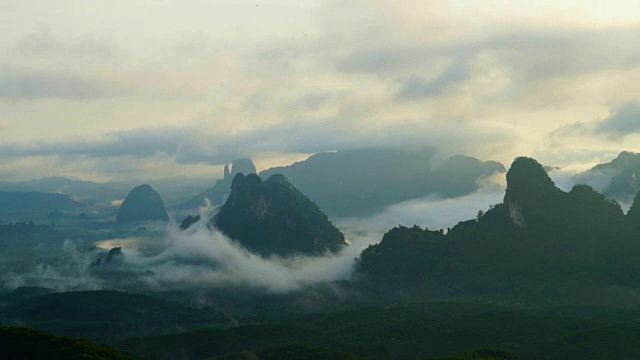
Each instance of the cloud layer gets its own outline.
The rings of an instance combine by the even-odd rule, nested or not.
[[[93,178],[106,177],[115,166],[122,176],[141,177],[126,169],[140,169],[149,177],[170,176],[170,172],[220,172],[219,164],[243,155],[275,161],[313,152],[374,145],[413,147],[436,146],[449,153],[464,153],[508,163],[517,155],[531,155],[546,163],[571,162],[561,154],[580,152],[587,138],[593,151],[609,154],[613,148],[639,151],[634,120],[636,111],[628,106],[639,101],[640,60],[640,8],[625,1],[613,1],[604,8],[582,2],[487,2],[401,0],[392,5],[385,1],[276,1],[256,7],[255,2],[207,3],[198,0],[174,1],[138,1],[119,11],[103,3],[91,6],[68,0],[57,1],[55,6],[10,0],[0,16],[5,31],[0,34],[0,117],[12,130],[0,132],[5,156],[0,163],[0,174],[13,178],[38,177],[40,162],[56,163],[59,170]],[[158,155],[163,166],[153,166],[149,159]]]

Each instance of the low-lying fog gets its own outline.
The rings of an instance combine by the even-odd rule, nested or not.
[[[65,241],[55,262],[38,264],[29,272],[20,274],[7,274],[1,282],[6,289],[25,285],[55,288],[59,290],[144,287],[149,290],[158,289],[208,289],[217,287],[240,286],[254,287],[271,292],[285,292],[295,290],[310,284],[348,279],[354,271],[356,259],[367,246],[379,242],[384,232],[397,225],[411,226],[416,225],[436,229],[452,227],[459,221],[474,218],[479,210],[485,210],[492,204],[500,203],[505,190],[493,180],[484,184],[482,189],[470,195],[453,199],[444,199],[434,196],[409,201],[393,205],[377,215],[367,218],[335,219],[335,223],[345,234],[350,245],[339,253],[320,257],[300,256],[285,258],[275,256],[266,258],[251,253],[215,229],[208,229],[206,221],[200,221],[184,231],[180,231],[176,223],[171,223],[159,238],[132,237],[95,242],[96,248],[90,251],[79,251],[80,245],[69,240]],[[106,250],[120,246],[124,255],[105,264]],[[201,213],[202,219],[211,219],[211,210],[202,208]],[[99,257],[103,260],[101,265],[94,264]]]

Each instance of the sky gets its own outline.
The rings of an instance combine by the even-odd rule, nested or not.
[[[259,170],[300,160],[315,152],[376,146],[416,149],[434,146],[446,154],[464,154],[509,165],[515,156],[529,155],[550,166],[586,166],[610,160],[622,150],[640,152],[640,1],[541,1],[307,0],[236,0],[232,1],[198,0],[59,0],[55,1],[2,0],[0,10],[0,180],[21,180],[50,176],[68,176],[91,180],[156,179],[177,176],[220,177],[223,165],[238,157],[252,157]]]

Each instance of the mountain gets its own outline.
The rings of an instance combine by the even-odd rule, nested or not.
[[[282,175],[273,175],[264,181],[257,174],[237,174],[233,180],[230,195],[213,220],[214,225],[224,233],[250,250],[263,255],[277,254],[283,256],[299,253],[310,255],[321,255],[328,251],[336,252],[346,245],[343,234],[330,222],[325,214]]]
[[[207,199],[214,205],[220,205],[224,203],[231,190],[231,185],[234,178],[237,174],[243,174],[245,175],[258,173],[251,159],[237,159],[232,161],[232,167],[230,172],[229,166],[225,164],[224,171],[224,175],[223,179],[218,179],[214,186],[197,195],[190,200],[176,206],[175,209],[182,210],[192,210],[204,205]]]
[[[150,186],[145,184],[134,188],[127,196],[121,206],[116,218],[116,222],[121,224],[126,223],[144,221],[170,221],[162,199],[158,193]]]
[[[620,153],[617,157],[610,162],[597,165],[585,172],[577,175],[575,179],[576,183],[585,183],[597,189],[607,196],[622,202],[629,203],[640,189],[640,178],[637,177],[640,173],[640,153],[634,153],[625,151]]]
[[[640,265],[635,254],[640,253],[638,222],[635,211],[625,216],[619,205],[586,185],[576,185],[568,194],[558,189],[540,164],[532,158],[515,159],[507,175],[507,188],[503,202],[491,207],[486,212],[480,211],[476,219],[461,222],[447,232],[400,226],[386,233],[381,242],[364,250],[360,257],[356,276],[392,286],[405,287],[409,284],[447,291],[478,291],[482,289],[522,289],[543,284],[547,289],[575,287],[602,287],[640,285]]]
[[[303,161],[288,166],[272,168],[259,173],[263,179],[277,173],[285,175],[299,189],[331,216],[341,217],[370,215],[381,210],[388,205],[433,194],[438,194],[445,197],[456,197],[471,193],[479,188],[478,181],[497,173],[506,172],[502,164],[491,161],[484,162],[474,158],[458,155],[445,159],[439,159],[434,151],[428,150],[412,152],[383,148],[367,149],[349,150],[316,154]]]
[[[60,212],[71,211],[79,211],[83,209],[83,204],[77,201],[73,200],[70,196],[61,194],[36,192],[6,192],[2,191],[0,194],[0,214],[44,214],[56,211]]]

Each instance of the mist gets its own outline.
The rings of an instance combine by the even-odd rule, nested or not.
[[[317,257],[299,255],[288,257],[271,256],[265,257],[252,253],[216,229],[208,226],[206,220],[194,224],[186,230],[180,230],[176,223],[169,223],[160,236],[148,237],[143,236],[111,239],[95,242],[93,249],[81,251],[77,242],[65,240],[60,255],[34,265],[30,270],[20,273],[14,272],[6,275],[0,281],[0,286],[8,290],[23,286],[38,286],[61,291],[106,289],[127,290],[131,289],[152,291],[175,290],[204,290],[223,287],[247,287],[271,293],[280,293],[293,291],[317,284],[349,279],[354,270],[355,260],[367,245],[378,242],[379,238],[361,235],[348,235],[347,239],[350,244],[337,253],[330,253]],[[115,247],[121,247],[123,256],[110,262],[106,262],[107,251]],[[212,214],[209,208],[203,208],[200,213],[203,219],[210,219]]]
[[[479,189],[471,194],[454,198],[445,198],[437,194],[432,194],[426,197],[406,201],[391,205],[382,211],[372,216],[364,218],[344,218],[335,220],[336,224],[343,232],[363,234],[380,238],[386,231],[398,225],[409,226],[416,225],[434,230],[451,228],[459,222],[475,218],[479,210],[486,211],[490,206],[501,202],[504,196],[505,182],[505,174],[498,174],[479,181]]]

